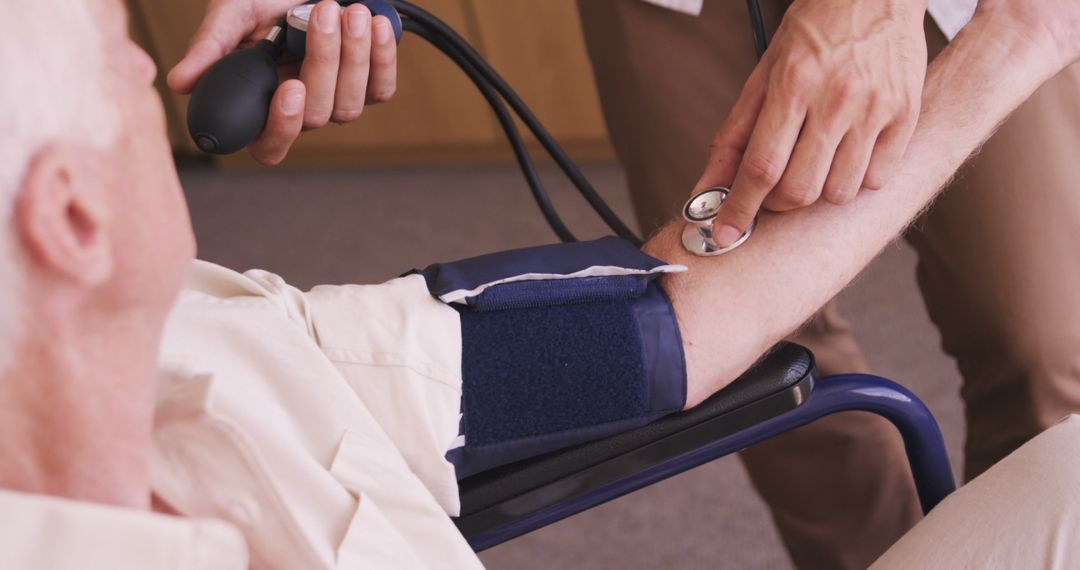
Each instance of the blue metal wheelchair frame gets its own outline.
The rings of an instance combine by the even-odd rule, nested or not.
[[[927,513],[956,488],[940,429],[928,408],[909,390],[887,379],[867,374],[849,374],[829,377],[816,381],[803,402],[791,410],[716,440],[686,453],[625,476],[490,530],[467,537],[474,550],[481,551],[711,461],[741,450],[834,413],[848,411],[866,411],[883,417],[895,425],[903,439],[913,477],[923,511]]]

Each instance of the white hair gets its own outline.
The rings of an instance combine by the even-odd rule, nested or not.
[[[0,299],[0,372],[10,366],[14,347],[21,333],[24,270],[22,250],[16,242],[12,219],[12,207],[22,186],[28,165],[46,144],[61,142],[102,149],[111,146],[118,132],[117,108],[109,95],[104,38],[98,21],[99,0],[21,0],[5,3],[4,12],[6,23],[0,37],[0,225]]]

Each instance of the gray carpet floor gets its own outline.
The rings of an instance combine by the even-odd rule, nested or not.
[[[237,269],[262,268],[276,272],[303,289],[321,283],[376,283],[432,262],[554,241],[515,168],[509,166],[226,171],[191,165],[181,168],[202,258]],[[705,568],[778,569],[791,567],[762,501],[755,495],[737,458],[728,457],[483,553],[480,558],[492,569],[618,569]],[[951,360],[940,352],[938,334],[929,322],[914,282],[914,253],[903,243],[891,246],[838,300],[844,312],[852,321],[874,371],[907,385],[929,405],[941,424],[954,464],[959,469],[963,427],[958,375]],[[551,168],[543,168],[553,197],[571,228],[584,238],[604,236],[603,227]],[[625,219],[631,218],[623,174],[615,164],[587,165],[586,174]]]

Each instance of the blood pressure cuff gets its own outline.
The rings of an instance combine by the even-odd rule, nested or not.
[[[624,240],[611,237],[594,241],[527,248],[431,266],[421,272],[433,295],[460,311],[463,384],[461,438],[446,456],[456,467],[459,479],[488,469],[635,428],[682,409],[686,400],[686,369],[680,333],[670,301],[654,279],[661,274],[685,270],[684,266],[668,265],[645,254]]]

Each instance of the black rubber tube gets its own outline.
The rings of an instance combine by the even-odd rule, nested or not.
[[[768,47],[768,40],[760,0],[746,0],[756,52],[757,58],[760,61]]]
[[[460,69],[471,79],[494,112],[514,152],[516,158],[533,196],[543,216],[559,239],[564,242],[574,242],[578,241],[559,216],[543,186],[542,181],[533,163],[527,148],[510,114],[499,96],[472,65],[458,58],[453,46],[447,44],[432,35],[424,28],[407,19],[403,22],[405,30],[416,34],[457,63]]]
[[[473,67],[475,72],[499,94],[532,133],[597,214],[615,234],[639,246],[643,242],[622,221],[599,195],[557,142],[508,84],[459,34],[436,17],[422,9],[404,0],[388,0],[405,18],[416,23],[407,29],[413,30],[422,29],[429,33],[426,39],[435,38],[453,48],[454,55],[445,51],[459,66],[466,62]]]

